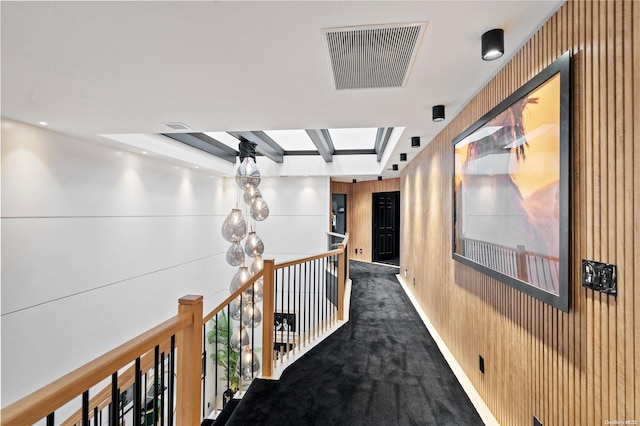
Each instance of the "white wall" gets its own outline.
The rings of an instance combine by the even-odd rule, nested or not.
[[[1,255],[2,403],[3,407],[177,313],[177,299],[186,294],[203,294],[206,312],[228,295],[229,281],[236,271],[223,260],[229,244],[220,237],[220,225],[238,198],[234,179],[215,177],[204,170],[175,165],[168,160],[116,149],[9,120],[2,120],[2,184]],[[310,178],[264,178],[260,188],[271,209],[271,217],[255,226],[265,244],[265,258],[286,259],[324,252],[330,195],[328,177]]]

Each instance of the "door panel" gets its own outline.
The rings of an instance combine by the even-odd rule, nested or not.
[[[389,192],[385,193],[373,193],[373,240],[374,244],[373,251],[373,261],[382,261],[397,258],[399,254],[399,192]]]

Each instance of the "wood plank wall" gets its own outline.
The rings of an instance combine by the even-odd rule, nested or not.
[[[616,421],[640,421],[640,177],[640,1],[570,1],[563,5],[503,68],[421,153],[401,173],[401,271],[408,270],[408,283],[415,277],[414,294],[499,422],[504,425],[531,425],[534,414],[546,425],[601,425]],[[570,312],[566,314],[451,259],[451,140],[567,50],[572,49],[572,163]],[[608,296],[580,287],[580,259],[592,259],[618,265],[618,297]],[[485,375],[479,373],[478,356],[485,357]]]
[[[350,246],[349,255],[350,259],[372,262],[372,193],[400,191],[400,178],[390,178],[380,181],[374,180],[350,183],[331,181],[331,193],[347,194],[347,231],[350,235],[349,246]],[[354,253],[357,248],[359,253]]]

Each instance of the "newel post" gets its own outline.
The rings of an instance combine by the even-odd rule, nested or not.
[[[274,302],[275,298],[274,291],[275,263],[273,259],[265,259],[263,270],[263,312],[262,319],[263,323],[262,334],[262,373],[263,377],[271,377],[273,373],[273,351],[274,331]]]
[[[340,321],[344,320],[344,298],[345,292],[346,270],[345,263],[346,265],[345,244],[339,244],[338,247],[340,251],[338,255],[338,268],[337,275],[338,279],[337,300],[337,319]]]
[[[178,315],[189,315],[192,319],[192,323],[177,335],[177,383],[176,419],[178,425],[199,425],[201,420],[199,414],[201,397],[200,392],[201,388],[202,360],[202,331],[203,309],[203,296],[187,295],[179,299]]]

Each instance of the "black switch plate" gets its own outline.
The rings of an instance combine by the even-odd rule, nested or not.
[[[612,264],[607,264],[583,259],[582,264],[582,285],[585,287],[608,294],[615,295],[617,294],[617,277],[616,266]]]

